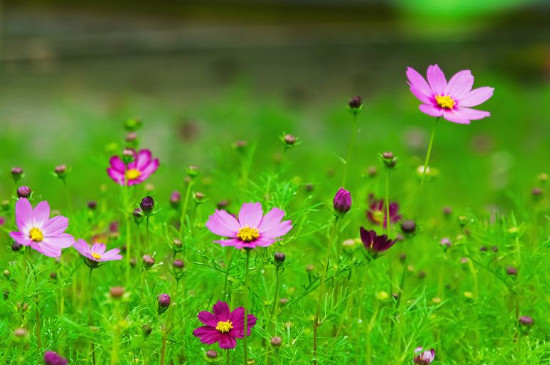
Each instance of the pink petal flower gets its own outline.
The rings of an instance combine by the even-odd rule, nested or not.
[[[68,218],[61,216],[58,216],[51,218],[45,222],[45,223],[42,227],[43,233],[44,231],[45,236],[55,236],[60,234],[64,232],[68,227]]]
[[[236,347],[236,341],[234,337],[228,334],[220,334],[219,337],[219,344],[220,348],[225,349],[232,349]]]
[[[449,82],[445,91],[445,95],[452,95],[454,99],[459,99],[470,91],[473,85],[474,78],[471,74],[471,70],[464,70],[457,73],[453,76]]]
[[[439,117],[443,116],[444,112],[444,110],[435,106],[426,104],[421,104],[420,106],[419,104],[419,109],[424,113],[431,116],[435,117]]]
[[[431,98],[433,97],[433,93],[432,89],[426,81],[417,71],[410,67],[408,67],[406,72],[411,90],[416,97],[420,100],[425,103],[431,102]]]
[[[33,210],[33,216],[34,224],[38,226],[42,226],[44,222],[48,220],[50,213],[50,209],[49,205],[47,201],[43,201],[39,203],[38,203],[34,209]]]
[[[239,222],[235,218],[225,211],[221,210],[216,210],[214,214],[210,216],[205,226],[212,232],[217,235],[224,237],[231,237],[236,235],[240,227]]]
[[[218,301],[213,307],[213,312],[216,317],[217,317],[218,321],[227,321],[229,318],[230,310],[228,304],[224,302],[220,301]]]
[[[460,107],[471,107],[479,105],[491,98],[495,89],[491,87],[481,87],[471,91],[464,96],[460,101]]]
[[[433,91],[437,94],[444,94],[445,90],[447,86],[447,82],[445,76],[443,72],[438,65],[432,65],[428,67],[427,76],[428,82]]]
[[[15,240],[18,243],[25,246],[29,246],[30,245],[32,241],[26,235],[21,232],[10,232],[9,234],[11,238]]]
[[[193,331],[193,335],[199,338],[201,342],[207,344],[211,344],[215,343],[219,341],[220,333],[220,332],[215,329],[215,327],[204,326],[198,328]]]
[[[20,198],[15,205],[15,211],[17,228],[22,232],[26,231],[31,227],[27,228],[32,218],[33,209],[28,199],[24,198]]]
[[[214,327],[214,329],[217,325],[218,321],[219,321],[215,315],[209,312],[205,311],[200,311],[197,317],[200,321],[207,326]]]

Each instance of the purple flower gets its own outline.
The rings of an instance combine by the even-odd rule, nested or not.
[[[22,186],[17,189],[17,194],[19,198],[29,198],[32,193],[32,190],[27,186]]]
[[[110,160],[110,166],[107,170],[108,175],[117,183],[121,185],[126,185],[130,186],[139,184],[143,182],[153,174],[157,169],[159,165],[158,159],[153,160],[151,151],[147,149],[143,149],[138,152],[132,151],[134,160],[126,165],[120,158],[119,156],[113,156]]]
[[[369,197],[369,208],[366,214],[370,222],[376,225],[381,225],[383,222],[383,227],[386,227],[387,223],[387,214],[384,200],[380,199],[376,200],[372,194]],[[394,224],[400,221],[402,217],[399,213],[399,207],[398,203],[394,202],[390,202],[389,209],[390,223]]]
[[[69,247],[73,244],[74,239],[71,235],[64,233],[68,226],[68,218],[61,216],[56,216],[50,219],[50,208],[47,201],[40,202],[34,209],[30,203],[26,198],[20,198],[15,205],[16,224],[19,231],[10,232],[10,236],[18,243],[25,246],[29,246],[39,252],[50,257],[57,257],[61,256],[61,249]]]
[[[102,243],[95,243],[90,247],[86,241],[80,239],[73,243],[73,247],[83,256],[90,262],[96,266],[100,262],[120,260],[123,258],[119,253],[121,249],[117,248],[113,249],[106,252],[106,245]]]
[[[419,347],[414,350],[415,355],[413,360],[414,364],[418,364],[427,365],[432,363],[435,357],[435,353],[434,349],[432,349],[424,351],[422,347]]]
[[[360,226],[360,234],[361,240],[366,249],[371,252],[376,253],[384,252],[390,248],[395,244],[397,240],[393,240],[389,239],[387,235],[380,236],[373,230],[367,230]]]
[[[4,225],[5,223],[5,218],[1,216],[0,217],[0,226]]]
[[[341,214],[345,214],[345,213],[349,212],[352,203],[351,196],[350,192],[342,188],[340,188],[336,194],[333,200],[333,207],[335,211]]]
[[[44,354],[44,361],[45,365],[67,365],[68,363],[67,359],[66,359],[62,357],[58,354],[52,351],[46,351]]]
[[[168,308],[169,307],[171,302],[171,298],[168,294],[164,293],[162,294],[160,294],[157,299],[158,303],[158,313],[161,314],[165,312]]]
[[[220,348],[227,349],[232,349],[236,347],[236,339],[240,339],[244,338],[244,313],[245,311],[243,307],[239,307],[231,311],[227,303],[219,301],[213,307],[213,313],[202,311],[198,314],[198,319],[205,325],[194,330],[193,335],[199,338],[202,343],[211,344],[218,343]],[[251,329],[256,323],[256,317],[251,314],[247,314],[247,336],[250,336]]]
[[[427,71],[427,81],[415,70],[408,66],[406,73],[411,92],[423,103],[419,107],[422,112],[431,116],[438,117],[442,117],[451,122],[462,124],[470,124],[470,120],[478,120],[490,116],[489,112],[469,108],[481,104],[489,99],[493,94],[494,88],[488,87],[483,87],[472,90],[474,79],[470,70],[463,70],[454,75],[448,83],[443,72],[438,65],[430,65]]]
[[[233,246],[237,249],[248,248],[254,248],[258,246],[266,247],[278,240],[292,229],[292,225],[290,220],[282,221],[285,213],[281,209],[275,208],[271,209],[264,217],[261,203],[243,203],[237,219],[224,210],[216,210],[214,214],[209,217],[206,226],[212,233],[231,239],[214,241],[224,246]]]

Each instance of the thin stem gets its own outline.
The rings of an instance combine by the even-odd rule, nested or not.
[[[92,320],[92,292],[93,294],[92,285],[92,276],[93,268],[90,267],[89,275],[88,280],[89,302],[88,322],[91,327],[93,323]],[[95,353],[95,348],[94,344],[93,339],[91,339],[91,343],[92,361],[94,365],[96,364]]]
[[[229,301],[229,293],[230,295],[228,288],[229,276],[231,265],[233,261],[236,251],[234,249],[232,253],[226,268],[223,293],[224,300]]]
[[[390,236],[391,225],[390,208],[389,194],[390,186],[390,179],[391,169],[387,168],[386,180],[385,185],[385,220],[384,222],[386,226],[386,233],[389,240]]]
[[[353,150],[355,143],[357,131],[357,114],[353,112],[353,128],[351,137],[350,142],[348,146],[348,149],[344,167],[344,172],[343,177],[342,186],[345,187],[347,176],[348,169],[352,155]]]
[[[180,238],[183,243],[183,235],[185,223],[186,214],[188,206],[190,196],[192,187],[194,183],[194,179],[191,179],[188,183],[188,184],[185,197],[183,206],[182,207],[182,211],[180,221]]]
[[[437,127],[440,117],[439,117],[437,118],[436,118],[432,129],[429,143],[425,161],[423,170],[422,174],[421,185],[419,195],[421,195],[426,175],[427,175],[428,166],[431,154],[431,152],[433,144],[435,137]]]
[[[40,299],[39,301],[38,288],[38,277],[35,265],[31,261],[31,255],[32,253],[30,249],[27,257],[27,263],[29,267],[33,274],[35,282],[34,294],[35,304],[35,320],[36,324],[35,329],[35,334],[37,339],[37,343],[38,351],[40,352],[42,351],[41,330],[41,323],[39,305]]]
[[[325,282],[329,267],[331,252],[332,254],[332,247],[336,230],[337,230],[337,224],[339,220],[339,216],[336,215],[332,227],[331,231],[329,235],[329,241],[327,246],[326,259],[326,265],[322,273],[320,280],[320,285],[319,294],[317,302],[314,321],[313,326],[314,333],[313,346],[313,364],[316,365],[317,363],[317,357],[318,335],[318,328],[321,324],[319,320],[320,314],[321,304],[322,300],[325,295],[326,285],[325,287]]]
[[[248,313],[248,308],[249,302],[248,298],[249,294],[248,289],[248,273],[249,269],[250,249],[245,249],[246,252],[245,271],[244,279],[245,293],[244,320],[244,331],[243,335],[244,335],[243,341],[244,349],[244,360],[243,364],[246,365],[248,364],[248,349],[247,345],[248,329],[248,323],[247,319]]]
[[[149,217],[147,214],[146,219],[146,246],[144,251],[146,251],[149,247]]]
[[[226,364],[229,365],[230,365],[230,351],[228,350],[226,350]]]

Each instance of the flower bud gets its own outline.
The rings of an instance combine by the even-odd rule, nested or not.
[[[510,266],[509,265],[506,269],[506,273],[511,276],[516,276],[518,275],[518,271],[517,268]]]
[[[274,347],[280,347],[282,343],[282,338],[278,336],[273,336],[271,340],[271,345]]]
[[[29,198],[32,193],[32,190],[27,186],[22,186],[17,189],[17,194],[19,198]]]
[[[173,262],[173,266],[175,269],[179,269],[180,270],[184,268],[184,263],[183,261],[179,259],[175,259]]]
[[[140,208],[136,208],[135,210],[134,208],[133,214],[134,220],[136,224],[140,224],[142,222],[143,218],[143,214]]]
[[[93,210],[91,211],[95,211],[97,208],[97,202],[95,201],[89,201],[87,204],[88,209]]]
[[[151,196],[147,196],[142,199],[140,206],[141,210],[145,216],[149,216],[153,213],[154,207],[154,200]]]
[[[197,204],[201,203],[204,200],[205,196],[202,192],[195,192],[194,195],[194,199]]]
[[[243,140],[239,140],[234,143],[233,146],[237,151],[243,151],[247,146],[248,145],[247,141]]]
[[[16,252],[21,250],[22,246],[20,243],[16,242],[14,242],[11,247],[12,249],[12,251]]]
[[[110,290],[110,296],[115,299],[117,299],[121,298],[124,294],[124,288],[120,286],[116,286],[118,287],[111,287]]]
[[[218,356],[218,354],[216,350],[213,350],[211,349],[206,352],[206,357],[209,359],[216,359]]]
[[[57,177],[61,179],[63,179],[65,178],[67,173],[67,169],[65,164],[63,164],[55,167],[54,172]]]
[[[401,229],[403,232],[404,233],[409,234],[414,233],[414,232],[416,229],[416,223],[412,220],[406,220],[401,223]]]
[[[376,177],[377,173],[378,172],[376,167],[374,166],[369,166],[367,169],[367,175],[371,178],[372,178]]]
[[[381,154],[381,158],[382,162],[386,168],[388,168],[392,169],[396,166],[397,162],[397,159],[392,152],[384,152]]]
[[[124,128],[129,132],[133,132],[139,130],[141,127],[143,123],[140,119],[136,118],[131,118],[127,120],[126,120],[124,124]]]
[[[283,136],[283,142],[284,142],[286,146],[293,146],[296,142],[297,141],[296,137],[291,134],[287,134]]]
[[[444,206],[446,207],[443,207],[442,212],[445,217],[447,217],[451,215],[452,213],[452,207],[448,206]]]
[[[146,335],[146,337],[150,335],[152,331],[152,329],[151,325],[147,324],[145,324],[142,326],[142,330],[145,337]]]
[[[170,203],[172,207],[176,209],[179,208],[181,200],[181,193],[178,191],[173,191],[170,197]]]
[[[50,278],[53,280],[57,280],[57,273],[55,272],[51,272],[50,274]]]
[[[220,201],[219,201],[216,206],[217,206],[217,209],[221,209],[220,210],[225,208],[229,206],[229,200],[225,199],[224,199]]]
[[[276,266],[279,266],[284,263],[285,259],[286,258],[284,253],[280,252],[276,252],[274,255],[274,261]]]
[[[161,314],[165,312],[169,306],[171,301],[171,299],[169,295],[165,293],[158,295],[158,310],[159,314]]]
[[[137,139],[137,133],[133,132],[128,132],[125,137],[125,141],[131,143],[136,141]]]
[[[13,167],[11,170],[12,177],[15,182],[19,181],[22,178],[23,174],[23,169],[19,167]]]
[[[358,113],[363,109],[362,99],[360,96],[356,96],[349,100],[348,104],[348,108],[353,114],[357,114]]]
[[[542,198],[543,190],[540,188],[536,187],[532,189],[531,194],[534,201],[538,201]]]
[[[518,321],[519,321],[520,324],[526,326],[531,326],[534,324],[534,320],[531,317],[527,316],[521,316]]]
[[[5,278],[9,278],[11,273],[10,272],[9,270],[5,269],[3,272],[3,274]]]
[[[197,177],[199,173],[199,169],[198,166],[192,165],[190,165],[186,170],[188,177],[193,178]]]
[[[122,154],[122,158],[123,162],[128,163],[134,161],[136,154],[135,150],[131,148],[124,148]]]
[[[142,258],[143,265],[147,268],[151,268],[155,263],[155,262],[154,258],[149,255],[144,255]]]
[[[350,210],[352,202],[350,192],[342,188],[340,188],[338,192],[336,194],[333,200],[333,206],[334,210],[340,214],[346,214]]]
[[[28,331],[24,328],[16,328],[13,333],[16,338],[26,338],[24,337],[28,336]]]

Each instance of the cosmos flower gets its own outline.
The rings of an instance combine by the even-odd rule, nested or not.
[[[423,347],[419,347],[414,350],[415,355],[413,360],[414,364],[417,364],[428,365],[432,363],[435,357],[435,353],[434,349],[423,351]]]
[[[95,243],[90,247],[86,241],[80,239],[73,243],[73,247],[86,259],[87,264],[91,267],[97,267],[99,262],[121,260],[123,256],[119,255],[120,249],[118,248],[113,249],[106,252],[106,245],[102,243]]]
[[[126,185],[130,186],[139,184],[143,182],[153,174],[157,169],[159,165],[158,159],[153,159],[152,156],[151,151],[147,149],[143,149],[138,152],[133,151],[134,159],[131,163],[126,164],[121,160],[119,156],[114,156],[110,158],[110,167],[106,169],[108,174],[112,180],[121,185]]]
[[[379,236],[374,230],[367,230],[360,226],[360,234],[361,240],[363,244],[367,250],[373,253],[378,253],[383,252],[387,250],[393,246],[397,241],[389,239],[387,235],[383,235]]]
[[[406,72],[411,92],[423,103],[419,107],[422,112],[434,117],[442,117],[451,122],[462,124],[470,124],[470,120],[478,120],[490,116],[490,112],[477,110],[472,108],[488,100],[493,94],[494,88],[488,87],[482,87],[472,90],[474,79],[470,70],[463,70],[454,75],[448,83],[443,72],[438,65],[430,65],[427,71],[427,82],[414,68],[408,67]]]
[[[224,246],[233,246],[237,249],[248,248],[254,248],[258,246],[266,247],[278,240],[292,229],[292,225],[290,220],[282,221],[285,213],[281,209],[275,208],[271,209],[264,217],[261,203],[243,203],[237,219],[224,210],[217,210],[209,218],[205,226],[213,233],[223,237],[227,237],[230,239],[214,241]]]
[[[20,198],[15,205],[16,224],[19,231],[10,232],[10,236],[18,243],[25,246],[29,246],[35,250],[49,257],[59,257],[62,249],[73,245],[74,239],[71,235],[64,233],[68,226],[68,218],[61,216],[57,216],[50,218],[50,208],[47,201],[43,201],[37,204],[34,210],[28,199],[24,198]]]
[[[213,313],[202,311],[197,316],[200,321],[205,325],[194,330],[193,335],[199,338],[202,343],[211,344],[218,343],[220,348],[227,349],[232,349],[236,347],[236,339],[240,339],[244,338],[244,313],[245,311],[243,307],[239,307],[231,311],[227,303],[219,301],[213,307]],[[247,336],[250,336],[251,329],[256,323],[257,318],[251,314],[247,314]]]
[[[369,208],[366,213],[366,215],[370,222],[376,225],[381,225],[383,222],[383,227],[386,227],[387,223],[387,216],[386,212],[385,203],[383,199],[375,199],[372,193],[369,197]],[[400,221],[402,217],[399,213],[399,207],[398,203],[394,202],[390,202],[389,209],[390,223],[394,224]]]

